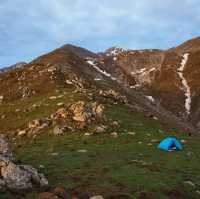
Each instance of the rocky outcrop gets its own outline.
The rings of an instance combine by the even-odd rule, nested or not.
[[[29,165],[19,165],[15,163],[13,156],[10,150],[8,142],[5,137],[6,136],[0,135],[0,190],[9,190],[13,192],[22,192],[24,191],[33,189],[37,187],[44,187],[48,186],[48,181],[44,175],[40,173],[33,167]]]
[[[75,122],[76,122],[79,127],[84,127],[92,122],[99,122],[103,120],[104,118],[104,113],[103,115],[104,110],[104,106],[96,102],[90,103],[86,103],[83,101],[79,101],[79,102],[68,105],[67,107],[58,109],[55,114],[54,114],[50,117],[55,120],[63,119],[64,120],[69,120]]]

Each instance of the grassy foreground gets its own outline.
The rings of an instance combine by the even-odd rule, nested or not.
[[[79,133],[70,133],[60,137],[56,137],[47,132],[47,133],[33,141],[24,138],[12,145],[15,156],[25,164],[30,164],[37,168],[46,175],[49,180],[51,186],[63,186],[69,191],[73,190],[77,192],[88,193],[95,195],[101,194],[106,198],[157,198],[161,199],[174,198],[181,198],[185,199],[200,198],[200,157],[199,138],[195,137],[188,137],[184,132],[178,133],[163,128],[158,121],[149,119],[131,111],[124,107],[116,107],[108,106],[106,109],[106,115],[109,120],[119,120],[121,125],[119,129],[113,131],[118,132],[118,137],[114,138],[110,134],[92,135],[88,136],[84,135],[90,131]],[[159,141],[169,135],[173,135],[185,140],[184,150],[179,152],[162,152],[157,149],[157,145]],[[38,198],[38,193],[34,192],[26,195],[24,198],[31,199]],[[0,198],[12,198],[14,197],[3,193]],[[128,132],[135,132],[135,135],[128,134]]]

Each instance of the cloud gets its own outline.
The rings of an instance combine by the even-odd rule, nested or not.
[[[199,11],[200,13],[200,4],[199,0],[142,0],[138,1],[128,0],[119,1],[111,0],[94,0],[90,1],[84,0],[40,0],[36,1],[28,0],[1,0],[0,5],[0,43],[1,47],[0,52],[0,66],[8,65],[18,61],[28,61],[46,52],[66,43],[70,43],[83,46],[95,51],[101,51],[108,47],[116,45],[128,48],[168,48],[176,45],[192,37],[199,35],[200,31],[198,28],[200,20]]]

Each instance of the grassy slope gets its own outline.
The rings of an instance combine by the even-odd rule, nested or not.
[[[199,169],[200,157],[199,140],[196,138],[189,138],[183,134],[177,134],[165,129],[157,121],[145,118],[140,114],[132,112],[126,107],[122,105],[116,106],[106,104],[106,115],[108,119],[107,124],[111,120],[117,120],[121,121],[121,126],[118,130],[113,129],[109,129],[110,132],[116,131],[120,134],[118,138],[112,138],[109,134],[101,135],[84,136],[85,132],[92,131],[92,128],[87,131],[80,133],[68,134],[64,136],[58,137],[53,136],[48,132],[34,141],[25,138],[16,142],[12,146],[16,157],[26,164],[31,164],[37,168],[41,165],[44,165],[45,169],[38,169],[42,172],[46,174],[52,186],[62,185],[67,189],[75,189],[79,191],[84,191],[95,194],[102,194],[106,196],[113,194],[126,196],[132,198],[137,198],[141,191],[147,192],[149,197],[162,198],[200,198],[196,192],[200,187],[200,167]],[[67,102],[83,99],[88,100],[85,96],[75,94],[70,101],[69,94],[55,101],[49,100],[47,96],[24,101],[5,108],[7,106],[1,106],[0,111],[11,116],[16,108],[26,109],[36,102],[40,103],[44,100],[41,106],[32,112],[24,113],[21,112],[16,115],[17,120],[7,118],[6,121],[1,120],[1,125],[2,129],[16,129],[23,125],[29,120],[43,116],[48,115],[57,109],[56,102]],[[156,139],[160,140],[170,134],[175,135],[180,139],[185,139],[188,141],[183,151],[168,153],[159,151],[156,147],[158,143],[153,143],[153,146],[148,146],[152,139]],[[195,183],[195,187],[183,184],[184,180],[189,180]],[[24,198],[37,198],[37,193],[31,193]],[[76,151],[80,149],[86,149],[88,153],[80,153]],[[135,137],[126,133],[132,131],[136,132]],[[48,107],[44,106],[45,102],[49,104]],[[5,198],[13,197],[6,194]],[[59,153],[53,157],[52,153]],[[56,93],[48,93],[51,96]],[[3,193],[1,197],[4,198]]]

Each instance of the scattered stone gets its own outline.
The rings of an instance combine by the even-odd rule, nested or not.
[[[90,199],[103,199],[105,198],[101,195],[98,195],[90,197]]]
[[[123,103],[124,104],[128,104],[128,100],[127,100],[126,96],[120,95],[120,93],[114,90],[110,89],[105,91],[101,90],[99,91],[99,95],[100,95],[106,98],[110,98],[114,100],[114,102],[112,103],[117,104],[117,102]]]
[[[71,85],[74,83],[69,80],[66,80],[66,84]]]
[[[54,193],[48,192],[44,192],[39,194],[39,199],[59,199],[58,196],[57,197]]]
[[[66,127],[62,127],[57,125],[58,126],[55,126],[53,130],[53,134],[57,136],[64,135],[64,134],[67,130],[67,128]]]
[[[1,118],[1,119],[5,119],[6,117],[6,115],[2,115]]]
[[[58,156],[60,154],[56,153],[52,153],[52,156]]]
[[[60,187],[56,187],[54,190],[54,192],[60,199],[60,197],[65,199],[66,197],[67,199],[67,193],[65,189],[65,188],[58,186]]]
[[[158,129],[159,133],[164,133],[164,131],[160,129],[159,130]]]
[[[153,146],[153,144],[151,143],[146,144],[149,146]]]
[[[20,94],[21,92],[21,97],[24,98],[28,98],[36,94],[36,92],[28,87],[20,87],[19,90]]]
[[[118,137],[118,133],[116,132],[112,132],[111,135],[113,138],[117,138]]]
[[[46,167],[43,165],[39,165],[39,166],[40,169],[44,169]]]
[[[183,139],[179,141],[183,144],[186,144],[187,142],[187,141]]]
[[[55,66],[51,66],[47,68],[47,71],[50,73],[54,73],[57,69],[57,67]]]
[[[134,132],[129,132],[126,134],[134,136],[137,134]]]
[[[36,119],[28,123],[28,128],[35,128],[40,126],[42,122],[40,121],[42,120]]]
[[[90,136],[92,134],[88,133],[83,134],[86,136]]]
[[[191,185],[189,186],[195,187],[196,186],[193,182],[188,180],[189,181],[184,181],[184,184]]]
[[[64,103],[62,102],[58,103],[57,102],[57,106],[64,106]]]
[[[119,122],[117,121],[113,121],[111,125],[111,126],[115,128],[119,128],[120,126]]]
[[[4,96],[0,96],[0,103],[2,103],[4,98]]]
[[[193,155],[193,152],[187,152],[187,156],[189,156],[189,157]]]
[[[65,108],[61,108],[57,110],[56,113],[51,116],[52,119],[59,119],[63,118],[64,119],[68,118],[69,114],[68,110]]]
[[[49,97],[50,100],[54,100],[57,99],[57,96],[53,96]]]
[[[88,151],[84,149],[81,149],[76,152],[82,153],[86,153]]]
[[[107,128],[106,126],[102,125],[97,127],[96,126],[95,133],[105,133]]]
[[[196,192],[199,196],[200,194],[200,190],[196,190]]]
[[[154,143],[159,143],[159,140],[155,139],[151,139],[151,141],[149,142]]]
[[[27,131],[26,133],[26,130],[21,130],[18,132],[18,136],[22,136],[26,135]]]
[[[142,144],[141,140],[140,142],[139,140],[138,144]]]

